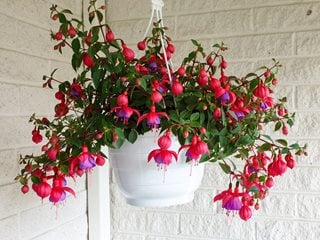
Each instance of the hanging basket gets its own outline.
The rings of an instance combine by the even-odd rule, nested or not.
[[[133,144],[125,142],[121,149],[109,149],[110,162],[115,180],[121,192],[124,196],[128,204],[143,207],[164,207],[174,205],[187,203],[193,200],[195,190],[200,186],[204,171],[204,163],[193,167],[191,163],[186,163],[184,152],[181,152],[178,157],[178,161],[171,164],[167,170],[158,168],[153,162],[147,163],[147,157],[150,151],[158,147],[156,142],[158,135],[150,132],[138,137],[137,141]],[[175,151],[179,149],[180,145],[177,139],[173,139],[171,149]]]

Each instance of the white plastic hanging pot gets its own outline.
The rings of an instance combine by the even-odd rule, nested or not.
[[[137,141],[133,144],[126,141],[120,149],[109,149],[110,163],[114,174],[115,180],[121,192],[125,197],[128,204],[143,207],[162,207],[186,203],[193,200],[195,190],[200,186],[204,171],[204,163],[193,167],[190,163],[186,163],[185,152],[181,152],[178,157],[178,161],[173,160],[166,170],[157,168],[156,164],[153,160],[148,163],[147,159],[149,152],[160,147],[157,144],[158,134],[150,132],[138,137]],[[180,145],[177,139],[172,138],[172,143],[170,150],[178,151]]]

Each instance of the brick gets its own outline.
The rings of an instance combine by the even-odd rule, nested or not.
[[[215,212],[216,210],[216,204],[214,204],[212,200],[215,194],[215,190],[211,190],[199,189],[195,191],[194,198],[192,202],[184,204],[172,206],[167,208],[167,209],[177,211],[199,212]]]
[[[0,167],[1,165],[3,169],[5,169],[0,176],[0,186],[4,184],[13,183],[14,181],[14,179],[17,174],[19,169],[18,166],[18,157],[15,150],[2,150],[4,151],[0,151]]]
[[[317,239],[319,235],[320,231],[320,226],[319,222],[305,222],[299,221],[269,220],[265,220],[257,222],[257,240],[281,239],[291,240],[304,239]]]
[[[18,222],[18,216],[16,215],[14,215],[7,218],[1,219],[0,220],[0,234],[1,240],[18,240],[18,231],[19,227]],[[1,214],[0,216],[2,216]]]
[[[20,53],[2,49],[0,49],[0,53],[2,57],[0,59],[0,66],[1,64],[0,72],[1,74],[0,79],[7,82],[20,82],[26,84],[31,84],[39,86],[42,86],[42,75],[49,73],[49,61],[44,59]],[[24,67],[16,67],[18,66],[26,66]]]
[[[187,214],[181,214],[181,235],[186,235],[192,237],[206,237],[222,239],[228,238],[229,239],[239,239],[239,236],[246,236],[242,239],[246,239],[250,240],[255,239],[253,234],[254,230],[254,222],[244,222],[237,217],[232,219],[232,228],[225,223],[229,220],[226,215],[215,215]]]
[[[233,60],[245,59],[252,58],[260,58],[264,57],[269,58],[284,56],[288,56],[292,55],[293,51],[292,36],[294,35],[291,33],[281,33],[283,34],[252,35],[241,37],[224,38],[215,40],[217,42],[223,42],[229,47],[229,51],[225,51],[225,55],[226,59]]]
[[[296,35],[297,55],[301,55],[305,56],[310,55],[316,55],[320,53],[320,49],[317,47],[320,45],[320,41],[318,37],[320,33],[320,31],[311,31],[309,32],[300,32],[296,33]]]
[[[291,132],[289,136],[303,137],[307,137],[311,138],[312,137],[316,138],[319,136],[320,132],[320,115],[316,112],[298,112],[296,116],[296,118],[295,125],[291,128]]]
[[[58,208],[53,207],[51,203],[46,204],[40,207],[33,208],[22,212],[21,215],[21,222],[30,223],[21,226],[21,234],[27,238],[30,238],[39,235],[64,223],[68,222],[78,216],[80,216],[86,213],[86,193],[82,192],[81,194],[78,194],[76,199],[69,196],[67,200],[65,205]],[[37,226],[36,228],[32,228],[29,226]]]
[[[88,227],[87,218],[85,214],[69,222],[65,223],[58,227],[54,230],[54,239],[65,240],[87,240],[87,233]]]
[[[123,231],[124,232],[130,231],[139,232],[144,232],[146,228],[146,215],[145,211],[141,210],[137,210],[138,208],[133,207],[126,209],[115,207],[111,209],[111,222],[113,223],[111,227],[113,232]]]
[[[173,13],[177,13],[178,12],[186,14],[186,13],[195,12],[201,12],[210,10],[215,9],[214,4],[215,6],[215,1],[200,0],[196,1],[188,0],[175,0],[177,1],[172,1],[173,3],[172,9]]]
[[[298,109],[305,110],[317,110],[319,109],[320,101],[320,85],[310,85],[306,86],[301,86],[297,87],[297,99]]]
[[[283,67],[279,73],[279,78],[282,81],[286,83],[303,85],[313,83],[318,84],[318,83],[320,79],[320,59],[317,57],[313,58],[303,58],[289,59],[285,59],[281,60],[284,66]]]
[[[299,217],[311,219],[311,218],[318,219],[320,215],[320,210],[318,206],[318,204],[320,200],[320,194],[315,195],[311,194],[299,194],[298,197],[298,203],[297,201],[298,209],[297,207],[298,215]]]
[[[297,235],[297,229],[299,225],[297,222],[288,221],[274,220],[267,220],[263,221],[258,221],[257,224],[257,240],[281,239],[292,240],[296,240],[295,236]]]
[[[112,236],[112,240],[145,240],[144,236],[139,235],[127,234],[117,233],[113,233]]]
[[[36,237],[31,239],[32,240],[54,240],[54,232],[50,231],[48,232],[47,232]]]
[[[274,193],[273,194],[272,189],[270,193],[267,197],[267,198],[260,202],[261,206],[259,211],[256,211],[256,215],[270,216],[275,217],[283,217],[292,218],[297,215],[296,214],[297,200],[295,195],[291,194]]]
[[[19,90],[18,86],[10,84],[4,84],[0,83],[0,97],[1,95],[0,104],[0,115],[18,115],[19,111],[20,104],[18,103],[20,102],[19,95]]]
[[[217,163],[208,163],[206,165],[204,177],[202,181],[202,186],[207,187],[223,187],[227,188],[228,183],[229,175],[225,174]]]
[[[110,184],[110,200],[113,208],[114,207],[128,207],[128,206],[124,197],[120,192],[118,187],[115,183],[111,183],[113,184]]]
[[[0,139],[0,149],[9,149],[13,147],[13,146],[30,145],[32,144],[31,139],[31,132],[34,126],[29,123],[28,124],[29,117],[0,117],[0,127],[2,130],[2,136],[6,136]]]
[[[283,192],[290,191],[295,191],[297,192],[303,190],[303,191],[318,192],[319,190],[320,178],[319,180],[320,169],[319,167],[315,168],[305,167],[298,167],[292,170],[288,169],[286,173],[280,178],[276,178],[275,183],[275,185],[272,191],[279,191]]]
[[[146,231],[153,233],[162,233],[173,234],[175,235],[179,233],[179,214],[175,213],[168,213],[154,212],[150,212],[148,213],[147,214],[147,218]]]
[[[319,3],[308,3],[304,4],[302,3],[300,4],[290,5],[271,7],[267,7],[254,9],[254,27],[255,31],[279,31],[284,30],[286,31],[300,29],[306,29],[310,28],[319,27],[320,23],[315,19],[318,19],[320,15],[319,11],[320,5]],[[308,10],[312,10],[312,14],[307,15]]]
[[[120,21],[110,23],[110,26],[115,34],[115,36],[122,39],[129,44],[135,44],[143,39],[144,35],[148,22],[148,20],[144,19],[142,20]],[[174,39],[175,39],[175,22],[174,18],[169,17],[165,19],[164,25],[168,27],[167,35]],[[137,50],[137,49],[136,45],[133,50]],[[150,36],[151,32],[149,32]]]
[[[181,16],[177,16],[177,39],[196,38],[206,35],[219,35],[224,36],[228,35],[249,33],[252,31],[250,23],[251,19],[251,14],[250,10],[236,10],[232,11],[218,12],[214,14],[210,13]],[[241,19],[241,21],[238,20]]]
[[[299,164],[310,165],[314,165],[319,166],[320,164],[320,151],[319,147],[320,145],[320,141],[318,140],[302,140],[298,142],[301,144],[307,144],[307,148],[308,156],[304,156],[297,157],[297,161]]]
[[[50,42],[50,34],[49,30],[40,29],[40,28],[21,21],[17,21],[16,28],[17,34],[13,43],[11,43],[16,51],[27,53],[32,55],[44,57],[43,56],[49,57],[50,56],[48,52],[48,50],[52,48],[52,46]]]
[[[125,3],[124,5],[121,1],[113,0],[112,1],[108,1],[108,9],[107,20],[111,22],[121,20],[138,19],[142,19],[142,17],[147,25],[147,23],[151,15],[151,5],[150,1],[146,0],[131,0]],[[163,11],[163,15],[166,16],[174,14],[176,11],[175,5],[175,1],[165,1],[164,4]]]
[[[22,86],[21,88],[20,86],[20,103],[21,115],[30,115],[36,112],[37,116],[50,115],[54,115],[54,106],[59,102],[55,99],[54,95],[56,91],[48,88],[43,89],[43,88],[30,87],[26,87]]]

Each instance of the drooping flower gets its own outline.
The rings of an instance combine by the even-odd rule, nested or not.
[[[170,132],[166,132],[166,134],[160,137],[158,141],[158,146],[159,144],[160,149],[156,149],[150,152],[148,156],[148,163],[153,157],[158,166],[159,165],[164,165],[165,167],[171,164],[172,160],[172,156],[177,160],[178,158],[177,153],[171,150],[168,150],[171,145],[171,143]]]
[[[198,136],[193,136],[191,139],[191,144],[186,144],[180,147],[178,152],[185,148],[188,148],[185,155],[189,161],[194,161],[196,164],[201,156],[202,155],[206,153],[209,153],[208,147],[206,143],[202,141],[200,137]]]
[[[68,187],[66,187],[67,183],[65,177],[61,176],[57,176],[57,177],[53,179],[52,189],[50,194],[49,201],[53,202],[54,204],[64,201],[66,198],[66,192],[68,192],[74,196],[75,196],[75,194],[74,190]]]
[[[239,190],[237,186],[234,190],[233,192],[231,187],[230,185],[229,189],[222,192],[214,197],[213,201],[215,202],[221,200],[222,202],[222,207],[227,210],[227,214],[228,214],[232,211],[239,211],[243,205],[243,204],[240,198],[243,197],[247,197],[249,196],[248,193],[239,193]]]
[[[164,112],[156,112],[156,108],[155,105],[151,105],[150,110],[150,112],[142,115],[143,116],[139,117],[137,124],[138,125],[145,119],[147,120],[147,124],[151,129],[156,128],[160,125],[160,117],[162,116],[167,118],[168,120],[169,118],[169,116]]]

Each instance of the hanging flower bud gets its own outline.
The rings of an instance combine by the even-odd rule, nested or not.
[[[71,38],[75,37],[77,33],[75,29],[71,24],[68,30],[68,34]]]
[[[183,65],[182,66],[181,65],[177,71],[178,75],[180,76],[184,76],[185,74],[185,69]]]
[[[249,207],[245,205],[244,205],[240,208],[239,213],[240,218],[244,220],[245,221],[246,221],[252,217],[252,212],[250,208],[251,207]]]
[[[138,49],[142,51],[146,49],[146,41],[144,40],[139,42],[138,43],[137,45]]]
[[[106,33],[106,41],[110,43],[115,39],[115,37],[113,33],[109,28]]]
[[[90,53],[84,53],[83,56],[83,64],[89,68],[92,68],[94,65],[94,61],[89,54]]]
[[[120,106],[127,106],[128,104],[128,99],[127,92],[125,92],[121,94],[117,97],[117,105]]]
[[[127,47],[126,44],[123,43],[122,46],[123,50],[122,53],[124,57],[126,62],[131,62],[134,58],[135,55],[133,50]]]
[[[181,94],[182,94],[184,89],[182,85],[179,81],[180,80],[175,80],[171,87],[171,88],[173,95],[177,96]]]

